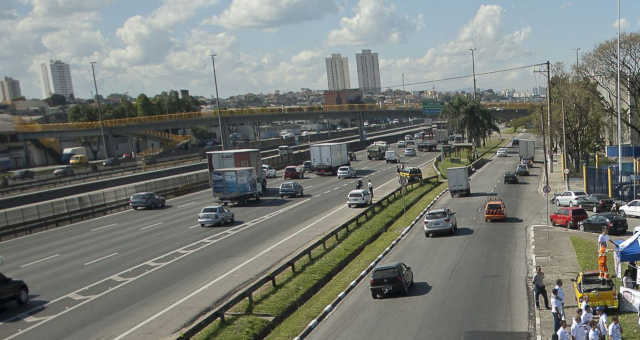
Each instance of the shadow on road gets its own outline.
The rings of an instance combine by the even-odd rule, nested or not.
[[[519,223],[524,221],[520,218],[514,217],[507,217],[501,222],[508,223]]]
[[[356,177],[364,177],[370,175],[375,172],[376,172],[376,170],[368,169],[357,169],[356,172]]]
[[[409,290],[407,297],[420,296],[428,294],[431,291],[432,287],[426,282],[414,282],[414,284]]]
[[[14,302],[10,302],[0,305],[0,322],[4,323],[20,321],[30,316],[32,316],[44,310],[44,306],[50,301],[38,299],[39,295],[35,294],[30,294],[28,303],[22,306]]]
[[[471,197],[478,197],[493,196],[497,196],[497,193],[493,192],[473,192],[468,196]]]
[[[457,229],[457,233],[451,236],[464,236],[471,235],[474,233],[473,229],[465,227],[460,227]]]

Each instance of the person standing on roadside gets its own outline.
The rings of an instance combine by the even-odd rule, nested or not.
[[[589,325],[593,318],[592,310],[590,306],[588,304],[585,308],[585,310],[582,317],[583,324],[588,325]]]
[[[566,322],[565,320],[561,320],[560,323],[560,327],[556,333],[558,340],[571,340],[571,336],[569,332],[566,328],[567,327]]]
[[[555,288],[553,288],[552,291],[551,306],[552,304],[552,313],[554,321],[554,333],[558,333],[557,332],[560,327],[560,322],[562,319],[562,302],[558,297],[558,290]]]
[[[588,331],[587,327],[582,321],[579,317],[577,320],[579,323],[574,327],[572,327],[571,334],[572,335],[574,340],[588,340]]]
[[[600,245],[598,256],[599,274],[600,280],[604,283],[605,280],[608,279],[608,275],[607,258],[606,254],[607,250],[606,243],[604,246]]]
[[[600,331],[597,323],[594,319],[590,322],[590,326],[588,338],[590,340],[600,340],[601,336]]]
[[[374,193],[373,186],[370,179],[368,181],[368,187],[371,197],[372,202],[373,200]]]
[[[544,281],[544,274],[540,266],[536,266],[536,273],[533,278],[534,293],[535,299],[536,308],[540,310],[539,299],[539,295],[542,295],[543,297],[546,309],[550,309],[549,307],[549,303],[545,286]]]
[[[564,305],[565,295],[562,288],[563,284],[561,279],[557,279],[556,282],[556,286],[554,287],[557,291],[558,292],[557,297],[560,301],[562,306],[561,314],[561,318],[562,320],[566,320],[564,308]]]
[[[598,321],[598,326],[601,334],[601,338],[602,340],[606,340],[607,332],[607,316],[605,312],[605,308],[601,306],[596,308],[597,315],[599,316]]]
[[[576,316],[573,318],[573,322],[571,326],[571,332],[573,333],[574,328],[580,325],[581,323],[582,316],[583,310],[579,308],[578,308],[576,312]]]
[[[618,318],[616,315],[612,316],[612,321],[610,325],[609,326],[608,331],[609,339],[612,340],[622,340],[622,336],[623,330],[621,326],[618,322]]]

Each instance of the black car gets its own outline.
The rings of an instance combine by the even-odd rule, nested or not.
[[[130,206],[135,210],[139,208],[151,208],[149,209],[158,208],[165,208],[166,204],[165,198],[158,195],[152,192],[144,192],[142,193],[137,193],[131,196],[129,202]]]
[[[518,184],[519,182],[519,181],[515,173],[511,172],[505,172],[504,175],[504,184]]]
[[[11,178],[14,180],[21,180],[28,179],[32,179],[35,177],[35,173],[33,171],[25,169],[21,170],[18,170],[14,172]]]
[[[627,232],[628,226],[627,222],[625,217],[612,213],[608,212],[606,213],[602,213],[596,214],[591,216],[585,220],[581,221],[578,226],[579,230],[584,231],[597,232],[601,232],[604,227],[608,227],[609,233],[612,234],[623,234]]]
[[[312,165],[311,161],[304,161],[303,163],[303,167],[305,172],[311,172],[312,170]]]
[[[608,212],[610,211],[614,201],[605,194],[591,194],[586,197],[580,197],[576,200],[578,205],[586,210],[590,210],[595,213],[602,212]]]
[[[529,172],[526,164],[519,164],[518,165],[515,172],[517,176],[529,176]]]
[[[72,166],[68,165],[66,166],[65,166],[57,168],[53,171],[53,175],[57,177],[73,176],[74,174],[74,172]]]
[[[410,267],[400,262],[378,266],[373,269],[370,285],[371,294],[374,299],[398,292],[408,296],[409,289],[413,284],[413,273]]]
[[[511,140],[513,141],[512,142],[511,145],[515,147],[515,146],[519,146],[519,139],[515,138]]]
[[[29,300],[29,291],[28,287],[25,282],[19,280],[15,280],[7,277],[0,273],[0,303],[4,304],[8,302],[14,301],[21,305],[26,304]]]

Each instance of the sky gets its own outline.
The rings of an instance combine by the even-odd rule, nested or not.
[[[81,0],[0,0],[0,77],[8,76],[20,81],[23,94],[28,98],[41,98],[40,64],[51,59],[58,59],[70,64],[76,97],[89,98],[93,93],[90,62],[96,62],[97,89],[101,94],[126,93],[134,97],[141,93],[152,95],[171,89],[188,89],[192,95],[211,97],[215,93],[210,55],[214,53],[220,97],[249,93],[267,93],[308,88],[319,90],[327,88],[325,58],[335,52],[348,57],[352,87],[358,86],[355,55],[363,49],[370,49],[379,54],[382,87],[401,87],[403,73],[407,84],[472,74],[471,48],[475,48],[475,69],[479,73],[547,62],[575,65],[576,47],[584,54],[605,40],[614,39],[617,33],[617,2],[612,0],[514,0],[492,1],[457,0]],[[507,88],[526,89],[545,85],[546,78],[530,68],[478,77],[478,88]],[[640,28],[640,0],[621,0],[622,32],[637,32]],[[465,79],[407,86],[406,90],[452,90],[472,87],[472,80]]]

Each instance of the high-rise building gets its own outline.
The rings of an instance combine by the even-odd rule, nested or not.
[[[373,53],[367,49],[363,49],[361,53],[356,53],[356,58],[358,78],[359,87],[363,93],[380,93],[381,88],[380,74],[378,60],[378,53]]]
[[[348,57],[343,57],[339,54],[332,54],[331,57],[326,58],[326,63],[328,83],[328,89],[336,91],[350,88],[349,68],[348,63]]]
[[[50,60],[49,63],[41,63],[41,76],[43,95],[44,99],[50,97],[54,94],[62,95],[69,99],[73,99],[74,95],[70,69],[69,65],[59,60]]]
[[[9,103],[13,100],[17,98],[22,96],[19,81],[6,76],[0,80],[0,101]]]

